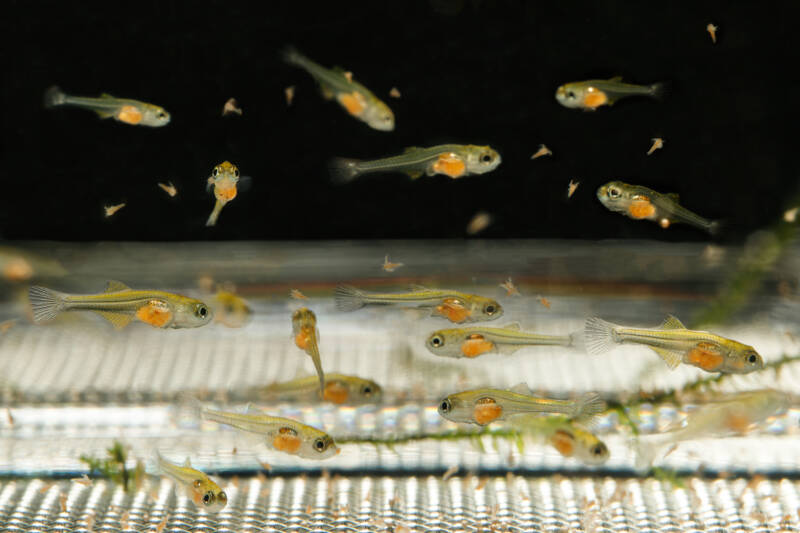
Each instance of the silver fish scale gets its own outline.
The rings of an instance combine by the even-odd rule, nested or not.
[[[199,511],[189,499],[174,490],[171,482],[159,481],[128,494],[119,487],[104,481],[93,482],[29,480],[0,482],[0,525],[4,531],[168,531],[296,531],[301,532],[334,531],[374,532],[379,531],[517,532],[548,531],[620,532],[625,531],[800,531],[798,512],[800,482],[785,480],[714,479],[688,478],[685,488],[650,479],[615,477],[545,477],[511,475],[489,477],[455,476],[444,481],[441,476],[352,476],[234,477],[221,480],[228,497],[227,508],[215,515]]]

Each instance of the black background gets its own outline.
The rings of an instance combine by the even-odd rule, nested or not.
[[[480,209],[493,213],[494,222],[481,237],[592,238],[636,237],[669,240],[707,240],[701,231],[676,225],[666,231],[651,223],[634,221],[604,210],[593,194],[599,185],[614,178],[680,194],[684,205],[706,217],[726,219],[729,229],[722,239],[733,242],[778,218],[797,182],[796,136],[792,126],[798,95],[795,72],[799,3],[665,2],[488,2],[440,0],[427,2],[262,2],[131,3],[9,2],[3,10],[3,140],[0,236],[15,239],[102,240],[158,240],[463,237],[468,220]],[[495,172],[454,181],[442,176],[411,181],[401,174],[372,175],[344,187],[330,184],[325,162],[332,156],[375,158],[398,153],[406,146],[428,146],[446,142],[489,144],[500,152],[504,161]],[[289,43],[322,65],[344,67],[394,109],[397,127],[392,133],[374,131],[321,97],[309,74],[281,63],[280,50]],[[554,99],[555,88],[563,82],[618,75],[636,83],[669,82],[672,90],[663,103],[635,98],[591,114],[563,108]],[[42,93],[55,83],[71,94],[93,96],[104,92],[163,105],[173,116],[165,128],[130,127],[75,108],[42,109]],[[227,158],[252,178],[252,186],[224,208],[217,228],[203,226],[214,202],[204,185],[213,167]],[[221,117],[222,105],[234,96],[245,111],[242,117]],[[553,149],[554,157],[529,160],[541,142]],[[127,207],[105,220],[102,205],[124,202]],[[651,137],[664,137],[665,148],[647,157]],[[180,189],[172,199],[155,185],[170,180]],[[712,44],[705,28],[710,21],[719,26],[718,44]],[[296,85],[295,105],[286,107],[284,87]],[[574,197],[565,199],[569,179],[582,182]],[[388,98],[393,85],[403,93],[400,100]]]

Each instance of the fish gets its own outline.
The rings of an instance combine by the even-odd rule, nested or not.
[[[665,86],[662,82],[649,85],[639,85],[623,83],[620,75],[607,80],[589,80],[569,83],[559,86],[555,94],[556,99],[563,107],[593,111],[604,105],[610,106],[621,99],[633,96],[646,96],[661,100],[665,92]]]
[[[311,357],[316,370],[319,382],[319,388],[320,394],[324,397],[326,388],[325,377],[322,367],[318,343],[320,338],[315,313],[307,308],[303,307],[296,310],[292,315],[292,327],[293,331],[292,335],[296,346],[302,350]]]
[[[336,373],[327,373],[325,377],[324,388],[321,397],[320,394],[317,376],[304,377],[281,383],[277,383],[264,387],[259,388],[256,393],[263,401],[281,401],[312,402],[321,400],[340,405],[349,405],[375,403],[380,403],[382,396],[382,388],[374,381],[353,376]]]
[[[117,98],[105,93],[98,98],[92,97],[82,97],[67,95],[58,86],[52,86],[45,92],[44,101],[45,108],[51,108],[65,105],[78,107],[94,111],[103,119],[112,118],[117,121],[132,125],[137,125],[153,127],[163,127],[170,122],[170,114],[160,106],[131,99]]]
[[[656,222],[664,229],[675,223],[683,223],[706,231],[712,235],[718,234],[722,227],[722,222],[704,218],[679,205],[679,196],[673,193],[669,194],[663,194],[642,186],[628,184],[618,181],[610,181],[597,189],[597,198],[608,210],[619,213],[636,220],[651,220]]]
[[[664,144],[664,140],[661,138],[651,138],[652,144],[647,153],[648,156],[655,152],[656,150],[661,149],[663,148]]]
[[[237,196],[237,183],[239,182],[240,174],[238,167],[228,161],[224,161],[213,169],[211,176],[207,179],[208,189],[213,188],[216,201],[214,208],[207,221],[205,226],[212,226],[216,225],[219,215],[223,207]]]
[[[636,465],[639,469],[649,467],[661,450],[674,446],[683,441],[705,438],[717,438],[732,435],[744,435],[755,425],[760,423],[772,416],[776,416],[786,411],[791,401],[787,394],[771,389],[762,389],[723,395],[699,407],[687,416],[685,422],[673,429],[660,434],[642,435],[632,443],[636,457]]]
[[[163,190],[171,197],[175,197],[176,196],[178,191],[171,181],[166,184],[162,183],[161,183],[156,184]]]
[[[584,334],[585,346],[589,354],[596,355],[603,354],[621,344],[637,344],[649,347],[661,357],[671,370],[682,363],[697,367],[708,372],[743,374],[764,369],[764,360],[753,347],[709,332],[689,330],[675,316],[669,315],[658,329],[640,329],[624,327],[610,323],[596,317],[588,318],[585,323]]]
[[[426,340],[426,347],[432,353],[438,356],[458,358],[473,358],[489,353],[510,354],[528,346],[570,346],[574,343],[571,336],[542,335],[522,331],[518,322],[501,327],[487,327],[481,326],[453,329],[444,329],[433,332]]]
[[[222,116],[226,116],[232,114],[236,114],[240,116],[244,113],[239,106],[237,100],[234,98],[230,98],[225,102],[222,113]]]
[[[330,161],[329,168],[333,181],[337,183],[347,183],[365,174],[391,172],[407,174],[411,179],[417,179],[425,175],[430,176],[441,174],[455,179],[470,175],[480,175],[495,170],[501,162],[500,154],[489,146],[446,144],[426,148],[416,147],[409,147],[400,155],[370,161],[344,158],[335,158]]]
[[[118,281],[107,282],[105,293],[89,295],[72,295],[33,285],[29,290],[29,298],[35,322],[40,323],[51,320],[62,312],[79,311],[93,311],[109,321],[117,329],[122,329],[135,319],[157,328],[190,328],[203,326],[209,323],[213,316],[211,309],[203,301],[172,293],[155,290],[135,290]]]
[[[563,416],[553,416],[521,415],[513,418],[512,425],[523,432],[537,436],[542,437],[564,457],[571,457],[583,463],[591,465],[599,465],[604,463],[611,457],[607,445],[594,434],[575,421]]]
[[[516,415],[525,414],[561,414],[573,419],[589,420],[604,410],[606,406],[596,393],[587,393],[574,400],[556,400],[532,396],[526,384],[520,384],[509,390],[491,389],[487,388],[471,390],[449,395],[439,402],[438,411],[443,418],[458,423],[471,423],[483,426],[495,421],[507,420]]]
[[[531,159],[535,159],[540,157],[549,155],[552,156],[552,152],[546,145],[542,144],[541,143],[537,151],[531,157]]]
[[[404,266],[404,263],[394,263],[389,261],[388,253],[385,257],[384,263],[382,265],[382,269],[387,272],[392,272],[398,268]]]
[[[106,219],[107,218],[112,216],[118,212],[120,210],[126,206],[126,203],[121,203],[116,205],[108,206],[104,206],[104,211]]]
[[[187,458],[183,465],[178,465],[167,460],[156,450],[156,459],[159,470],[170,477],[186,491],[187,495],[196,506],[210,513],[216,513],[224,509],[227,504],[227,495],[221,488],[204,473],[191,467],[190,459]]]
[[[269,448],[285,453],[308,459],[319,460],[330,458],[340,452],[332,437],[325,432],[292,419],[259,414],[244,414],[213,410],[199,405],[201,418],[230,426],[243,431],[263,435]]]
[[[711,38],[713,44],[716,44],[717,40],[717,38],[716,33],[719,28],[715,25],[713,23],[709,23],[706,27],[706,30],[709,34]]]
[[[214,298],[214,312],[215,320],[230,328],[239,328],[243,327],[250,321],[253,311],[244,299],[229,291],[222,290],[218,290]]]
[[[300,68],[309,73],[320,85],[324,99],[334,99],[353,117],[364,122],[372,128],[379,131],[393,131],[395,126],[395,118],[391,109],[364,86],[352,79],[352,75],[340,68],[328,69],[318,64],[309,59],[292,47],[287,47],[283,53],[283,58],[286,63]]]
[[[336,287],[334,296],[337,309],[341,311],[353,311],[361,308],[368,304],[415,304],[420,307],[432,307],[432,316],[441,316],[455,323],[485,321],[494,320],[503,315],[503,308],[496,300],[452,290],[431,289],[418,285],[412,286],[410,291],[402,293],[376,293],[364,291],[351,286],[341,284]]]

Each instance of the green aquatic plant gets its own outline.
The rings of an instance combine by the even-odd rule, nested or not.
[[[117,484],[122,486],[125,491],[129,492],[135,489],[144,475],[144,466],[139,460],[134,469],[127,468],[127,452],[125,446],[120,442],[115,440],[112,445],[107,450],[107,457],[101,458],[96,458],[85,455],[81,455],[80,460],[88,466],[90,474],[95,474],[108,479]]]

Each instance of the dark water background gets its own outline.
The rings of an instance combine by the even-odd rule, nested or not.
[[[800,5],[796,2],[456,2],[442,0],[429,2],[263,3],[142,1],[133,3],[9,2],[3,8],[3,130],[0,208],[0,236],[13,239],[106,240],[164,240],[463,237],[468,220],[481,209],[495,217],[483,237],[708,239],[701,231],[676,226],[665,232],[653,223],[633,221],[605,210],[594,197],[596,187],[613,178],[680,194],[684,205],[706,217],[727,219],[729,230],[721,239],[731,243],[778,218],[797,187],[795,118],[798,87],[789,81],[797,63],[796,30]],[[441,175],[413,182],[403,175],[373,175],[346,187],[331,185],[325,163],[332,155],[371,158],[399,153],[406,146],[427,146],[445,142],[489,144],[502,153],[503,163],[494,173],[453,181]],[[392,133],[376,132],[320,97],[310,75],[281,63],[278,52],[290,43],[324,66],[342,65],[393,108],[398,126]],[[633,82],[669,81],[672,91],[663,103],[637,98],[591,114],[559,107],[552,94],[562,82],[616,75]],[[110,94],[157,103],[172,112],[172,123],[161,129],[126,126],[77,109],[43,110],[42,92],[54,83],[74,95]],[[203,227],[214,201],[204,184],[213,167],[227,158],[253,179],[252,186],[224,208],[217,228]],[[234,96],[245,111],[242,117],[220,117],[222,105]],[[102,205],[124,202],[128,205],[111,219],[104,219]],[[555,152],[553,158],[528,159],[542,142]],[[665,138],[665,149],[646,157],[652,136]],[[180,194],[171,199],[155,184],[172,180]],[[710,21],[719,26],[718,44],[712,45],[705,28]],[[582,182],[571,201],[564,198],[570,178]],[[294,106],[286,107],[284,87],[296,85]],[[403,93],[398,101],[387,96],[394,85]]]

